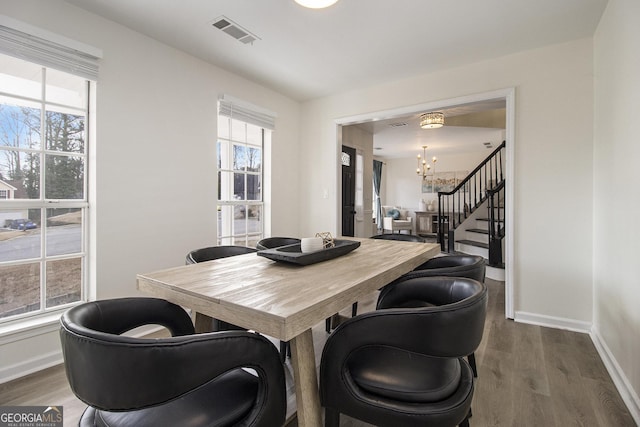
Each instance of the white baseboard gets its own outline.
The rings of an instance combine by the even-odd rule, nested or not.
[[[524,323],[553,328],[560,329],[589,334],[591,331],[591,322],[580,321],[572,319],[563,318],[538,314],[519,311],[516,311],[514,319],[517,322]]]
[[[486,268],[486,277],[495,280],[505,282],[506,280],[506,270],[503,268],[498,268],[487,265]]]
[[[591,331],[590,336],[605,366],[611,377],[613,382],[637,425],[640,425],[640,398],[633,388],[624,372],[621,368],[610,350],[594,326]]]
[[[32,358],[13,365],[0,368],[0,384],[8,382],[42,370],[63,363],[62,351],[55,351]]]

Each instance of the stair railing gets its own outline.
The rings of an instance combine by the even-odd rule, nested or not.
[[[503,166],[503,155],[505,151],[506,141],[504,141],[451,191],[445,192],[438,191],[438,241],[443,252],[451,252],[454,247],[454,231],[466,218],[487,199],[487,190],[495,188],[504,181]]]
[[[503,208],[504,204],[505,190],[505,181],[503,180],[499,185],[492,189],[488,189],[486,193],[488,201],[487,205],[489,222],[489,265],[494,266],[503,266],[502,245],[502,240],[505,235],[505,225]]]

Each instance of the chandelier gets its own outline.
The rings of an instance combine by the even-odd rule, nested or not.
[[[417,174],[422,176],[422,179],[425,180],[431,168],[431,165],[427,163],[426,156],[426,152],[427,146],[422,146],[423,150],[422,157],[419,153],[417,156],[418,163],[418,167],[416,171]],[[435,165],[438,159],[434,156],[432,160],[434,170],[433,173],[435,173]]]
[[[441,112],[428,112],[430,113],[425,113],[420,116],[420,127],[424,129],[434,129],[442,127],[444,124],[444,114]]]

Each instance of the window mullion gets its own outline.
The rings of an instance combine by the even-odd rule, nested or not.
[[[3,186],[9,188],[11,199],[0,200],[1,226],[11,227],[12,238],[1,242],[4,246],[0,260],[0,273],[8,285],[14,283],[15,287],[5,289],[15,293],[13,300],[0,300],[0,324],[4,325],[58,312],[68,306],[84,301],[87,295],[88,271],[87,234],[89,134],[89,95],[90,83],[85,79],[21,61],[18,67],[3,67],[0,71],[15,76],[17,84],[3,88],[2,104],[15,111],[15,115],[0,117],[2,129],[12,132],[7,141],[15,140],[16,144],[5,143],[0,149],[8,156],[19,156],[15,165],[3,166]],[[9,59],[4,63],[15,64],[16,59]],[[39,78],[34,81],[29,78],[39,73]]]

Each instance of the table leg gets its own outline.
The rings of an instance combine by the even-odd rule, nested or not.
[[[296,401],[298,426],[303,427],[320,427],[322,424],[322,419],[314,350],[312,332],[310,328],[304,332],[291,340],[292,360],[296,391]]]
[[[212,331],[212,326],[213,318],[198,312],[196,312],[195,317],[194,327],[196,333],[206,333]]]

